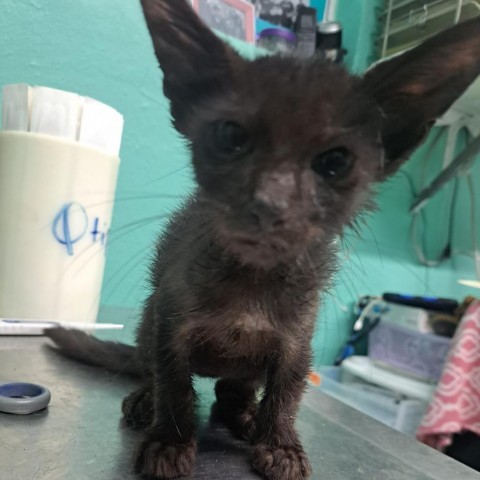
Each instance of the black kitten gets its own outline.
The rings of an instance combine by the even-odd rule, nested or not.
[[[123,401],[123,413],[131,423],[148,427],[136,458],[136,471],[150,478],[169,479],[189,474],[194,467],[196,448],[194,375],[216,377],[217,412],[235,433],[255,444],[253,466],[269,480],[298,480],[307,478],[312,471],[293,424],[311,362],[310,344],[318,306],[318,293],[325,289],[335,267],[334,241],[370,202],[371,187],[396,171],[436,121],[480,73],[480,17],[465,23],[430,40],[403,55],[375,67],[362,78],[353,77],[340,68],[313,60],[303,61],[294,58],[266,57],[249,62],[240,57],[202,24],[185,0],[142,0],[142,6],[164,76],[164,92],[170,100],[174,126],[189,140],[198,189],[174,216],[158,245],[151,278],[151,291],[138,332],[137,348],[132,350],[59,331],[50,333],[68,356],[119,370],[133,355],[136,363],[128,372],[141,374],[143,384]],[[264,395],[257,405],[257,391],[262,386]]]

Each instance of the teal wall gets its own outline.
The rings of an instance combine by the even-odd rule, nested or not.
[[[376,60],[376,45],[375,40],[379,30],[378,13],[386,2],[385,0],[337,0],[336,15],[336,20],[340,21],[343,27],[342,38],[344,46],[348,51],[345,62],[350,71],[358,74],[363,72],[372,62]]]
[[[476,279],[472,252],[470,210],[470,201],[464,179],[459,179],[459,192],[453,213],[453,257],[436,268],[425,267],[417,261],[410,236],[411,218],[409,210],[419,186],[425,162],[428,160],[426,182],[440,171],[443,158],[444,137],[433,150],[433,155],[427,156],[429,145],[435,136],[435,131],[427,143],[420,148],[398,175],[379,187],[377,199],[379,210],[368,216],[360,238],[351,232],[347,235],[341,258],[343,266],[336,279],[336,288],[326,297],[314,343],[319,363],[330,363],[339,344],[347,338],[352,318],[344,309],[350,309],[353,299],[365,294],[380,294],[387,291],[462,299],[465,295],[475,295],[479,291],[458,285],[457,279]],[[425,209],[424,220],[419,221],[418,236],[422,241],[422,226],[426,226],[423,237],[426,256],[430,259],[438,258],[444,248],[448,233],[453,183],[449,184],[431,200]],[[480,176],[480,162],[477,161],[473,173],[477,190]],[[477,213],[480,205],[477,195],[476,202]]]
[[[0,0],[0,85],[19,82],[55,87],[94,97],[115,107],[125,115],[125,132],[121,155],[122,161],[102,298],[103,305],[140,307],[145,293],[145,281],[149,256],[156,233],[161,230],[163,219],[191,187],[192,179],[185,145],[170,126],[167,102],[161,92],[161,73],[156,64],[137,1],[94,0]],[[345,339],[351,324],[348,309],[359,294],[378,294],[386,289],[425,294],[462,296],[468,292],[455,284],[456,277],[473,277],[472,260],[460,256],[433,271],[417,264],[409,239],[410,217],[407,210],[413,197],[405,177],[400,175],[381,188],[379,197],[380,211],[370,216],[362,241],[349,233],[342,255],[343,268],[336,281],[337,287],[326,297],[314,343],[317,364],[331,362],[340,343]],[[348,65],[355,72],[362,72],[373,58],[372,37],[376,27],[373,11],[380,1],[344,0],[339,3],[338,16],[344,24],[346,46],[349,50]],[[443,214],[440,219],[436,214],[448,200],[448,188],[429,209],[428,248],[434,250],[445,223]],[[469,233],[465,227],[468,199],[462,189],[458,204],[455,227],[459,249],[468,250]],[[423,156],[418,154],[407,169],[416,179]],[[438,166],[438,154],[427,170],[433,173]],[[245,54],[252,55],[251,48],[240,47]]]
[[[167,215],[175,206],[179,197],[189,190],[192,184],[187,152],[183,142],[171,127],[167,100],[162,96],[161,76],[143,20],[139,1],[93,0],[0,0],[0,85],[21,82],[58,88],[93,97],[118,109],[125,116],[125,126],[121,156],[122,160],[111,236],[109,243],[102,302],[111,305],[140,306],[144,293],[146,270],[145,266],[155,235],[161,228],[161,217]],[[252,56],[252,47],[242,46],[245,55]]]
[[[341,258],[343,266],[336,279],[336,287],[325,299],[314,341],[317,363],[328,363],[332,361],[339,345],[347,339],[352,320],[349,312],[353,300],[360,295],[394,291],[422,295],[451,297],[460,299],[467,295],[475,295],[478,291],[457,284],[458,279],[475,279],[475,270],[472,255],[472,240],[470,199],[464,177],[458,180],[458,193],[452,217],[452,258],[435,268],[424,267],[417,259],[411,240],[411,217],[409,210],[416,193],[439,173],[442,167],[446,135],[441,131],[437,142],[438,129],[435,128],[427,141],[412,157],[399,174],[378,188],[377,202],[380,210],[367,216],[360,238],[352,233],[347,234]],[[376,17],[386,0],[337,0],[336,19],[343,24],[344,44],[349,52],[346,58],[346,64],[350,71],[359,74],[378,59],[375,37],[381,30]],[[424,215],[418,223],[418,239],[422,242],[428,259],[436,259],[443,251],[448,234],[454,182],[450,183],[432,199],[424,210]],[[476,161],[472,176],[478,191],[480,175],[480,162]],[[480,201],[477,194],[476,203],[476,213],[480,212]],[[459,149],[465,144],[465,136],[459,140]],[[480,239],[480,230],[476,233]]]
[[[125,129],[121,155],[122,161],[118,185],[118,195],[109,247],[103,294],[103,303],[139,306],[144,291],[145,261],[153,240],[154,233],[160,229],[160,222],[140,222],[154,215],[166,215],[176,203],[176,198],[167,198],[181,195],[190,188],[191,182],[188,160],[183,143],[170,127],[168,105],[161,91],[161,74],[154,57],[150,40],[143,22],[139,1],[95,0],[0,0],[0,85],[18,82],[50,86],[90,96],[113,106],[125,116]],[[128,228],[133,221],[139,223]]]

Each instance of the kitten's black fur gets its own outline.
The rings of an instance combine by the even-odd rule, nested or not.
[[[196,450],[194,374],[220,378],[216,385],[217,411],[234,432],[254,442],[253,466],[268,480],[300,480],[308,477],[312,470],[293,425],[311,362],[311,343],[320,292],[326,288],[335,266],[334,240],[370,202],[371,186],[395,172],[425,136],[435,119],[442,115],[480,73],[480,17],[439,35],[401,56],[372,68],[363,78],[351,76],[341,68],[316,61],[272,56],[246,62],[203,25],[184,0],[141,0],[157,56],[164,73],[164,92],[170,100],[174,125],[190,142],[198,190],[174,216],[159,242],[151,276],[151,290],[139,329],[136,349],[103,343],[83,335],[56,331],[49,333],[66,354],[86,362],[141,376],[142,385],[124,400],[123,411],[130,423],[148,427],[136,458],[136,471],[149,478],[169,479],[189,474],[193,470]],[[261,401],[256,405],[257,388],[265,387]]]

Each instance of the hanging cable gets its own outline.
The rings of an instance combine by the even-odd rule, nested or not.
[[[413,213],[410,232],[411,239],[414,250],[418,260],[422,264],[429,267],[435,267],[451,257],[455,210],[458,194],[458,178],[455,177],[453,189],[451,196],[448,223],[448,236],[444,247],[440,255],[437,259],[428,259],[425,253],[426,248],[425,241],[425,234],[427,222],[424,208],[419,212]],[[421,184],[420,189],[423,186],[426,174],[426,166],[432,156],[434,147],[445,131],[441,128],[433,141],[425,157],[420,177]],[[462,125],[451,125],[449,128],[449,142],[456,144],[458,135],[462,130]],[[454,147],[452,145],[445,150],[444,166],[449,163],[447,157],[452,157],[454,153]],[[421,241],[420,243],[417,234],[419,220],[422,221],[423,228]]]
[[[470,210],[471,230],[471,234],[472,246],[475,258],[475,266],[477,278],[480,279],[480,252],[478,249],[478,237],[476,209],[476,201],[474,185],[472,175],[470,171],[466,177],[470,198]]]

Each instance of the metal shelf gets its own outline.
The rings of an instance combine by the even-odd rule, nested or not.
[[[380,60],[384,60],[411,48],[419,44],[428,38],[460,22],[480,15],[480,0],[385,0],[386,7],[379,15],[379,19],[384,25],[382,34],[377,37],[377,46]],[[452,108],[456,115],[462,115],[480,117],[480,78],[471,87],[455,104]]]
[[[464,20],[480,15],[480,0],[407,0],[400,2],[388,0],[387,7],[380,15],[380,19],[384,24],[384,30],[378,39],[381,44],[380,58],[384,58],[412,47],[429,37]],[[413,7],[409,11],[405,8],[409,6]]]

